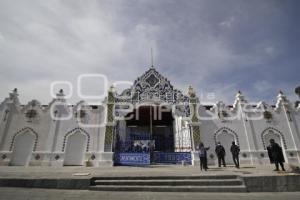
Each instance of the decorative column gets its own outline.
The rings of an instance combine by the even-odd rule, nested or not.
[[[105,144],[104,151],[107,152],[111,152],[112,150],[113,139],[114,129],[114,107],[115,101],[114,92],[114,88],[112,85],[108,92],[107,103],[107,113],[106,124],[105,137],[104,146]]]
[[[180,129],[179,125],[180,119],[176,114],[174,117],[173,126],[174,142],[174,151],[176,152],[180,152],[181,150],[181,145],[182,147],[181,143],[182,139],[181,141]]]
[[[191,150],[192,156],[192,163],[195,167],[195,165],[199,165],[200,159],[199,161],[199,156],[197,150],[198,147],[201,141],[201,137],[200,130],[198,115],[198,106],[199,100],[196,96],[196,94],[192,86],[189,86],[188,91],[189,100],[190,114],[190,126],[191,130],[192,148],[192,152]]]
[[[198,106],[199,100],[196,96],[196,94],[192,86],[189,86],[188,91],[188,95],[190,99],[190,104],[189,104],[191,112],[191,120],[192,136],[193,144],[192,148],[194,152],[199,145],[201,141],[201,137],[199,124],[198,113]]]
[[[106,117],[105,135],[104,138],[104,151],[100,153],[100,159],[99,166],[113,166],[113,160],[114,156],[113,149],[114,132],[115,124],[114,117],[115,97],[115,90],[113,86],[111,86],[108,92],[107,103],[106,108],[107,106]]]

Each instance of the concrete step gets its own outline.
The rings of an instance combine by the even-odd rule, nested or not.
[[[180,180],[172,179],[174,180],[169,179],[165,179],[159,180],[160,179],[156,180],[95,180],[92,185],[105,185],[126,186],[147,186],[145,185],[152,186],[187,186],[185,185],[192,186],[220,186],[224,185],[225,186],[230,185],[232,186],[241,185],[244,183],[239,179],[223,179],[225,180],[217,179],[195,179],[187,180],[189,179],[184,180]]]
[[[122,177],[124,176],[106,177],[93,177],[92,180],[159,180],[167,179],[170,180],[183,180],[202,179],[222,179],[220,180],[229,179],[236,179],[239,177],[236,175],[202,175],[198,176],[130,176]]]
[[[109,191],[139,191],[162,192],[246,192],[247,189],[242,180],[236,175],[199,175],[197,176],[151,176],[113,177],[93,177],[91,180],[91,185],[89,188],[90,190]]]
[[[247,188],[243,185],[231,186],[147,186],[131,186],[125,185],[127,186],[101,185],[96,185],[94,186],[90,186],[89,190],[100,191],[133,191],[146,192],[144,191],[151,192],[247,192]]]

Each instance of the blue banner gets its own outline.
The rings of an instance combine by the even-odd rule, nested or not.
[[[156,163],[174,164],[181,164],[183,160],[186,164],[191,164],[192,162],[191,153],[189,152],[176,152],[170,153],[158,152],[154,152],[153,156],[155,164]]]
[[[114,156],[114,161],[115,165],[122,165],[139,166],[145,166],[150,165],[150,154],[148,153],[115,153]]]

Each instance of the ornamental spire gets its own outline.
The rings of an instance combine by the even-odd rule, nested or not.
[[[153,59],[153,48],[151,46],[151,53],[150,51],[151,55],[151,68],[154,68]]]

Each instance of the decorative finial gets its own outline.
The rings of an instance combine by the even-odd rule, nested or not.
[[[243,102],[245,101],[244,95],[242,95],[242,93],[239,89],[235,97],[236,100]]]
[[[65,96],[64,93],[63,89],[60,89],[58,93],[56,94],[57,98],[61,99]]]
[[[279,94],[283,95],[282,89],[281,91],[280,89]]]
[[[153,59],[153,50],[151,46],[151,68],[154,68]]]
[[[10,99],[16,99],[17,98],[19,94],[18,93],[17,88],[14,88],[12,92],[10,94],[9,92]]]
[[[188,88],[188,95],[193,98],[194,96],[195,98],[196,94],[192,86],[190,85]]]
[[[282,102],[286,102],[287,100],[287,99],[282,90],[280,90],[278,95],[277,96],[277,101],[276,105],[278,105]]]
[[[297,94],[300,99],[300,86],[297,86],[295,89],[295,94]],[[299,103],[299,105],[300,105],[300,104]]]
[[[116,90],[115,85],[113,83],[110,87],[109,91],[111,92],[115,92]]]

